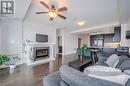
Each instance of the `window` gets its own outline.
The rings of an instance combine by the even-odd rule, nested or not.
[[[14,14],[14,1],[7,1],[3,0],[5,1],[1,1],[1,14]]]

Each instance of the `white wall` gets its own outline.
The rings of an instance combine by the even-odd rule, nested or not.
[[[130,19],[128,22],[121,25],[121,46],[128,46],[130,49],[130,39],[126,39],[126,34],[125,34],[127,30],[130,30]],[[130,50],[129,51],[130,53]]]
[[[130,9],[128,9],[130,4],[130,0],[120,0],[120,22],[122,23],[121,26],[121,46],[128,46],[129,48],[129,53],[130,51],[130,39],[126,39],[126,34],[125,34],[127,30],[130,30]]]
[[[62,44],[63,40],[63,34],[62,36],[63,30],[58,28],[57,30],[56,28],[56,44],[57,42],[56,47],[56,53],[59,53],[59,45],[60,45],[61,47],[63,43]],[[58,46],[58,39],[59,35],[61,38],[60,42]]]
[[[88,32],[87,34],[83,34],[82,37],[82,44],[88,44],[86,45],[90,46],[90,36]]]
[[[71,54],[77,52],[73,49],[76,49],[78,46],[78,39],[80,36],[76,34],[72,34],[66,29],[64,29],[63,32],[63,55],[66,55]]]
[[[46,26],[43,22],[43,24],[38,22],[37,20],[35,23],[35,20],[30,20],[32,21],[25,20],[23,23],[23,42],[26,43],[26,40],[29,40],[33,43],[37,42],[36,41],[36,34],[43,34],[48,35],[48,43],[55,43],[56,45],[56,30],[57,29]],[[56,50],[56,46],[54,46],[54,55],[56,58],[56,52],[57,54]]]
[[[54,28],[47,27],[47,26],[38,22],[32,21],[24,21],[23,24],[23,39],[25,43],[27,39],[28,40],[29,40],[33,42],[36,42],[36,34],[43,34],[48,35],[48,42],[51,43],[56,43],[56,29]]]
[[[59,46],[62,46],[62,36],[63,30],[61,29],[57,29],[57,38],[60,37],[59,40]]]
[[[34,43],[36,38],[35,37],[36,33],[45,34],[47,34],[49,37],[49,43],[56,43],[56,30],[55,28],[51,28],[44,25],[45,24],[40,24],[37,22],[24,21],[23,23],[23,21],[15,20],[11,19],[13,20],[2,20],[0,24],[0,49],[2,53],[10,55],[16,55],[20,57],[21,59],[21,63],[23,59],[22,56],[23,53],[22,52],[23,46],[22,45],[25,41],[27,39],[33,41]]]
[[[22,57],[22,21],[17,20],[13,20],[12,18],[12,20],[8,19],[9,20],[3,20],[1,21],[2,35],[2,41],[1,39],[2,45],[2,53],[10,55],[16,55],[20,57]]]
[[[2,46],[2,33],[1,24],[1,20],[0,23],[0,52],[1,54]]]

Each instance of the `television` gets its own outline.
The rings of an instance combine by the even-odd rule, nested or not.
[[[36,34],[36,42],[48,42],[48,35],[40,34]]]

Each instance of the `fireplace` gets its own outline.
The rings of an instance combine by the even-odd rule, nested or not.
[[[34,47],[34,60],[37,60],[49,58],[49,47]]]

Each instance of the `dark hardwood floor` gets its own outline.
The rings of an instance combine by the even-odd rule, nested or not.
[[[14,70],[10,71],[7,67],[7,69],[1,69],[0,72],[0,86],[43,86],[42,80],[44,77],[45,76],[55,71],[57,71],[62,64],[62,59],[61,57],[57,57],[55,61],[45,64],[36,66],[27,66],[24,64],[19,67],[18,67]]]

